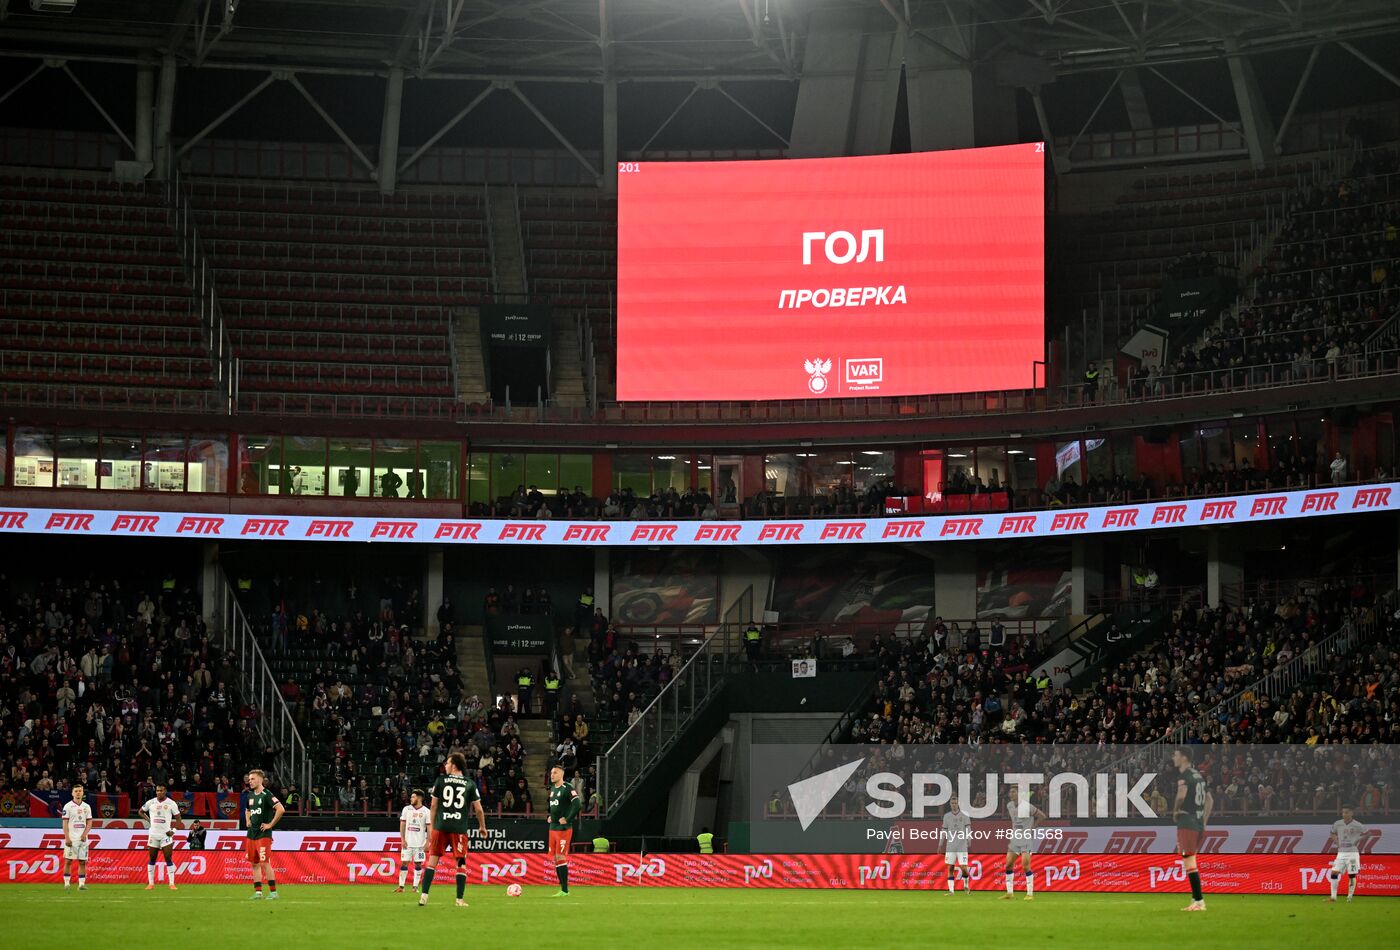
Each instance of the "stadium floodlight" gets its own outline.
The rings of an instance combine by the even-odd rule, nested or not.
[[[30,0],[30,7],[32,11],[42,13],[72,13],[76,8],[77,0]]]

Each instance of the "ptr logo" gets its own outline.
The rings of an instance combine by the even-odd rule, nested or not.
[[[822,360],[818,359],[804,361],[804,368],[809,375],[808,388],[814,394],[820,394],[825,393],[829,385],[825,375],[831,372],[833,364],[831,359]]]

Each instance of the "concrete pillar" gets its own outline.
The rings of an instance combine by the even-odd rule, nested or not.
[[[915,39],[908,45],[906,59],[906,83],[908,99],[911,147],[914,151],[941,150],[974,147],[976,139],[974,74],[965,61],[958,59],[953,52],[971,46],[971,29],[955,29],[951,27],[926,31],[939,45]]]
[[[202,569],[200,579],[200,587],[202,598],[202,611],[204,620],[212,632],[221,624],[222,614],[222,606],[219,601],[220,585],[217,580],[221,567],[219,561],[219,550],[217,541],[205,541],[202,546]]]
[[[936,553],[933,561],[934,579],[934,612],[948,621],[956,620],[964,623],[977,617],[977,580],[975,548],[969,543],[952,543]]]
[[[618,85],[615,77],[608,76],[603,83],[602,174],[604,192],[615,195],[617,188],[618,140],[618,104],[617,99]]]
[[[1240,114],[1240,122],[1254,167],[1262,168],[1275,158],[1275,129],[1257,80],[1253,65],[1248,59],[1237,52],[1237,41],[1233,38],[1226,38],[1226,48],[1229,55],[1227,60]]]
[[[445,547],[438,545],[430,548],[427,554],[424,575],[423,605],[425,618],[424,623],[427,636],[434,639],[439,635],[440,631],[437,619],[437,612],[444,596],[444,577]]]
[[[377,175],[381,193],[385,195],[392,195],[396,187],[404,70],[398,65],[390,69],[386,84],[380,143],[377,159],[378,163]]]
[[[611,617],[610,601],[611,567],[610,549],[606,547],[595,548],[594,561],[594,573],[593,584],[595,608],[601,608],[605,616]],[[576,631],[576,635],[587,636],[585,631]]]
[[[1131,127],[1135,131],[1145,131],[1153,128],[1150,110],[1139,70],[1132,68],[1123,71],[1119,86]]]
[[[793,157],[821,157],[888,153],[892,137],[902,64],[909,41],[883,11],[852,9],[826,9],[811,14],[805,46],[804,65],[793,121],[789,154]]]
[[[1209,533],[1207,548],[1207,582],[1206,599],[1208,607],[1217,608],[1235,600],[1244,575],[1238,547],[1223,531],[1214,530]]]
[[[136,161],[149,167],[153,160],[154,134],[154,101],[155,79],[154,64],[147,62],[143,62],[137,68],[136,89],[135,136],[134,140]]]
[[[1103,564],[1103,542],[1098,538],[1085,537],[1072,540],[1072,572],[1071,615],[1088,615],[1090,601],[1103,592],[1104,587]]]
[[[159,79],[159,87],[155,108],[153,144],[154,178],[164,179],[170,169],[172,155],[171,142],[173,108],[178,67],[175,58],[171,55],[166,55],[162,60]]]

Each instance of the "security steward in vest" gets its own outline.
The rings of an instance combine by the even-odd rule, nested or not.
[[[761,629],[755,621],[751,621],[743,635],[745,652],[750,663],[756,666],[760,654],[762,637]]]
[[[531,699],[535,678],[528,668],[522,668],[517,675],[518,705],[517,710],[520,715],[529,715],[531,711]]]
[[[545,700],[545,714],[552,719],[556,714],[562,681],[558,673],[551,671],[544,676]]]
[[[714,854],[714,835],[709,831],[708,827],[702,827],[702,831],[697,837],[697,841],[699,848],[699,853],[711,855]]]

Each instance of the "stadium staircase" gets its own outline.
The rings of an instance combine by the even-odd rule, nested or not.
[[[550,347],[553,378],[550,382],[551,400],[555,406],[577,408],[587,406],[589,402],[585,387],[585,362],[579,321],[572,315],[565,313],[552,313],[552,319]]]
[[[487,663],[483,627],[479,625],[464,625],[457,628],[456,648],[459,674],[462,681],[463,697],[478,696],[484,707],[489,708],[494,705],[494,693]]]
[[[459,308],[452,313],[454,355],[458,397],[468,405],[483,405],[489,402],[484,356],[481,340],[479,311],[475,308]]]
[[[276,676],[248,622],[234,590],[221,570],[208,573],[215,585],[215,600],[219,605],[215,634],[220,648],[234,655],[239,675],[238,690],[253,707],[257,715],[257,727],[264,747],[275,749],[274,769],[280,782],[298,785],[304,794],[313,787],[313,768],[307,745],[285,701]]]
[[[518,188],[512,186],[485,187],[485,205],[490,245],[493,292],[499,296],[519,299],[527,295],[526,263],[519,210]]]

